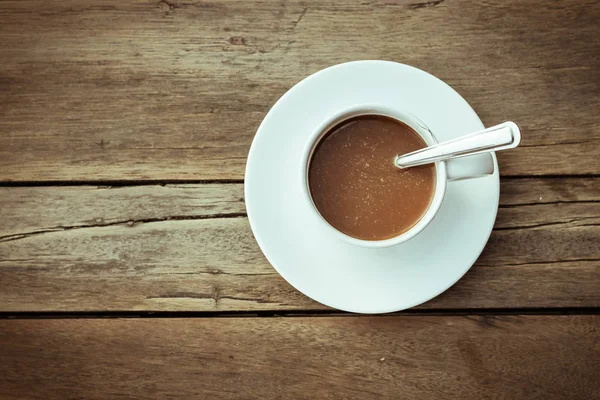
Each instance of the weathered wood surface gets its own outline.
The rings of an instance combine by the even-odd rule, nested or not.
[[[212,184],[208,185],[152,185],[121,187],[74,186],[70,187],[0,187],[0,209],[4,210],[0,234],[0,311],[117,311],[136,310],[161,311],[310,310],[324,308],[300,294],[282,279],[264,258],[251,233],[245,214],[242,184]],[[488,245],[474,268],[450,290],[421,307],[440,308],[600,307],[600,178],[526,179],[503,179],[501,185],[501,204],[495,229]]]
[[[500,399],[591,400],[600,393],[600,316],[468,316],[464,317],[428,316],[381,317],[244,318],[103,320],[0,320],[0,399],[83,399],[129,398],[158,399],[172,398],[251,399],[378,399],[385,398],[420,399]]]
[[[500,154],[501,172],[506,175],[600,174],[600,119],[600,67],[600,2],[591,0],[474,2],[465,0],[331,1],[309,2],[295,0],[256,2],[243,0],[205,1],[37,1],[2,1],[0,12],[0,181],[240,179],[253,134],[269,107],[291,86],[309,74],[332,64],[359,59],[386,59],[407,63],[428,71],[448,82],[472,104],[487,126],[510,119],[522,125],[523,139],[520,149]]]

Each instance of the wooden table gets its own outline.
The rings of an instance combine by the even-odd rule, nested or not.
[[[600,399],[600,2],[583,0],[545,1],[380,0],[354,1],[247,1],[243,0],[47,1],[0,1],[0,397],[4,399],[128,398],[445,399]],[[445,80],[471,103],[487,127],[510,119],[522,124],[523,144],[516,150],[500,154],[501,204],[495,229],[485,251],[470,272],[450,290],[413,310],[385,316],[358,316],[330,310],[297,292],[270,267],[251,234],[244,208],[243,178],[246,156],[257,126],[275,100],[300,79],[329,65],[356,59],[388,59],[417,66]]]

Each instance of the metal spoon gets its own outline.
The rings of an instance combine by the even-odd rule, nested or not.
[[[438,161],[468,156],[486,152],[496,151],[510,149],[518,146],[521,138],[519,127],[513,122],[509,121],[489,128],[444,142],[419,150],[403,155],[397,155],[394,161],[394,165],[399,168],[405,168],[432,163]]]

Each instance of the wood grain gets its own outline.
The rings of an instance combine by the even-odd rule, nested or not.
[[[448,82],[472,104],[487,126],[510,119],[519,122],[524,132],[520,148],[499,155],[503,175],[600,174],[600,133],[600,99],[600,1],[566,0],[550,4],[543,0],[488,2],[457,0],[422,2],[418,0],[378,1],[283,1],[249,2],[242,0],[206,1],[152,0],[124,2],[102,0],[40,1],[2,1],[0,16],[0,181],[193,180],[242,178],[245,160],[254,132],[270,106],[291,86],[309,74],[336,63],[359,59],[387,59],[410,64],[428,71]]]
[[[264,258],[253,237],[245,217],[242,184],[214,184],[210,185],[146,185],[130,187],[0,187],[0,208],[6,211],[0,231],[0,311],[193,311],[314,310],[324,308],[296,291],[280,277]],[[600,307],[600,178],[578,178],[550,179],[532,178],[528,179],[502,179],[501,206],[492,238],[475,266],[454,288],[420,307],[432,309],[465,308]]]
[[[600,390],[600,316],[499,316],[433,317],[386,317],[243,318],[108,320],[26,320],[1,321],[0,327],[0,398],[7,399],[203,398],[220,399],[371,399],[392,398],[415,399],[593,399]]]

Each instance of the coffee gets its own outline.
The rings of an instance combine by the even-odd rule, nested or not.
[[[436,175],[435,166],[431,164],[402,170],[394,166],[393,162],[396,155],[411,152],[428,146],[424,140],[408,126],[394,119],[376,115],[363,115],[346,120],[329,130],[317,145],[310,161],[308,175],[309,189],[314,203],[319,212],[330,225],[349,236],[364,240],[385,240],[406,232],[418,222],[426,212],[434,195]]]

